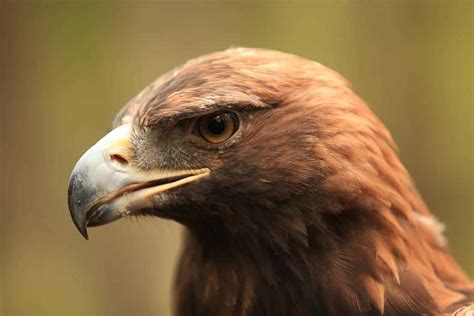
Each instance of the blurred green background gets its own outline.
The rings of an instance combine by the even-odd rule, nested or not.
[[[160,74],[192,57],[233,46],[265,47],[298,54],[325,64],[341,73],[351,81],[355,90],[366,100],[391,130],[401,150],[401,156],[431,209],[446,225],[452,251],[470,275],[474,277],[474,163],[473,32],[474,2],[435,1],[387,2],[355,1],[351,2],[273,3],[269,2],[215,3],[180,2],[168,3],[120,2],[36,2],[1,2],[0,7],[0,146],[2,175],[0,186],[0,315],[168,315],[170,311],[170,285],[180,241],[180,228],[174,223],[156,219],[125,220],[90,232],[91,240],[86,242],[74,228],[67,209],[66,196],[68,178],[73,165],[83,152],[107,131],[115,114],[124,103]]]

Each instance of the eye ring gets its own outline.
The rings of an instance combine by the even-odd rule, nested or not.
[[[233,136],[239,127],[239,120],[237,116],[234,112],[219,112],[202,116],[197,119],[195,123],[195,133],[208,143],[215,144],[223,143],[224,142]]]

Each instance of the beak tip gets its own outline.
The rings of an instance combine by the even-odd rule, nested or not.
[[[78,216],[75,214],[74,213],[72,217],[74,225],[83,237],[87,240],[88,240],[87,223],[85,219],[79,218],[83,216]],[[77,216],[74,216],[75,215]]]
[[[68,190],[68,205],[73,222],[75,226],[84,238],[88,241],[87,224],[87,218],[86,218],[88,198],[91,194],[88,190],[86,186],[84,185],[82,177],[78,174],[73,173],[71,177],[70,184]]]
[[[87,228],[85,227],[82,229],[78,228],[79,231],[83,237],[87,240],[89,240]]]

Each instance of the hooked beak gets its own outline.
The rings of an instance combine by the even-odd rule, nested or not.
[[[210,169],[176,170],[163,169],[149,170],[142,170],[136,167],[131,136],[131,127],[129,123],[115,129],[109,133],[88,150],[75,165],[70,178],[68,192],[68,204],[73,222],[83,236],[88,240],[87,227],[102,225],[111,222],[127,215],[136,213],[140,210],[153,207],[155,203],[153,197],[160,193],[197,180],[210,174]]]

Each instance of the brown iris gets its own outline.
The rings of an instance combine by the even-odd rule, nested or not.
[[[206,115],[201,117],[197,120],[197,126],[200,136],[205,140],[210,143],[214,143],[214,144],[223,142],[230,138],[236,131],[238,127],[238,120],[235,113],[229,112],[223,112]]]

